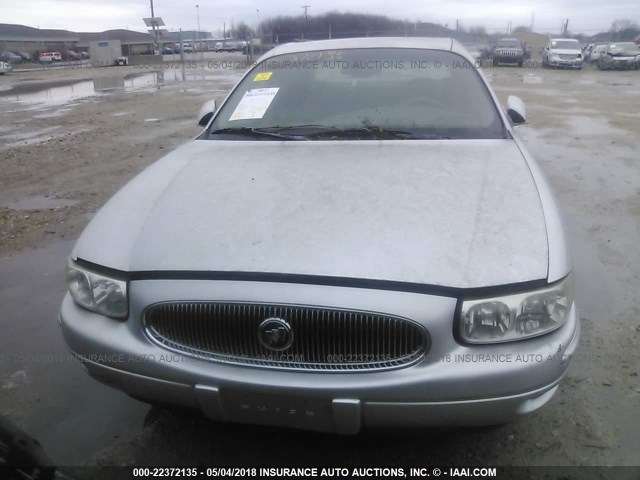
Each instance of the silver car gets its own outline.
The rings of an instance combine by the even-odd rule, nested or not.
[[[0,75],[2,75],[8,73],[12,71],[12,66],[10,63],[2,61],[0,61]]]
[[[593,64],[594,63],[598,63],[600,56],[604,54],[608,44],[604,43],[600,44],[596,44],[592,49],[589,58],[589,63]]]
[[[543,66],[548,67],[571,68],[582,69],[583,63],[583,57],[581,44],[578,40],[565,38],[551,39],[544,49],[542,55],[542,60]]]
[[[556,203],[540,168],[514,133],[514,125],[527,120],[523,103],[511,96],[505,110],[463,46],[450,39],[406,38],[366,38],[297,43],[277,47],[258,60],[217,110],[210,102],[202,113],[203,133],[146,169],[121,190],[99,212],[77,241],[68,264],[68,292],[62,304],[60,322],[66,341],[91,376],[140,400],[198,408],[212,419],[354,434],[364,427],[389,426],[478,425],[504,423],[537,410],[552,398],[571,361],[581,331],[574,301],[571,261]]]
[[[613,42],[608,44],[606,48],[598,58],[598,67],[600,70],[621,69],[636,69],[640,68],[640,45],[633,42]]]

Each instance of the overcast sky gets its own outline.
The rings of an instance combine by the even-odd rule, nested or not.
[[[570,31],[592,34],[609,28],[614,19],[628,18],[640,24],[640,0],[485,0],[396,0],[392,2],[388,0],[284,0],[193,0],[192,4],[183,0],[154,0],[155,15],[162,17],[169,30],[196,30],[198,2],[201,30],[217,32],[226,23],[243,21],[254,27],[259,20],[279,15],[299,15],[303,13],[302,5],[310,5],[309,16],[333,11],[382,14],[409,21],[433,22],[454,27],[457,18],[464,26],[484,25],[489,31],[505,30],[510,19],[513,26],[529,25],[534,15],[534,30],[541,32],[559,32],[563,19],[568,18]],[[119,28],[146,31],[142,18],[151,16],[149,0],[0,0],[0,22],[21,24],[43,28],[57,28],[78,31],[100,31]]]

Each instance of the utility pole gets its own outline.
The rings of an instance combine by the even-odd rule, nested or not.
[[[308,36],[308,9],[311,7],[308,5],[304,5],[300,7],[304,9],[305,21],[305,32]],[[304,38],[304,33],[303,35],[303,40]]]
[[[194,6],[196,7],[197,19],[197,34],[198,48],[200,51],[202,56],[202,46],[201,42],[200,25],[199,9],[199,5],[197,4]]]
[[[534,28],[534,19],[535,11],[532,10],[531,16],[530,31],[533,32]]]
[[[42,35],[40,31],[40,27],[38,24],[38,34],[40,45],[40,50],[39,57],[35,60],[40,61],[41,56],[44,51],[44,43]],[[45,69],[45,65],[44,62],[40,62],[43,70]]]

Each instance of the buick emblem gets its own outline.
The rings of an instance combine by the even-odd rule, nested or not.
[[[266,348],[273,351],[283,351],[290,347],[293,341],[293,333],[289,324],[283,319],[272,317],[273,318],[268,318],[261,323],[258,330],[258,338],[261,344]]]

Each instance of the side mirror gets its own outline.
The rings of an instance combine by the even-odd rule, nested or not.
[[[198,125],[201,126],[206,127],[213,116],[216,109],[216,104],[215,100],[210,100],[205,102],[201,108],[198,117],[199,118]]]
[[[523,101],[519,97],[513,96],[509,96],[507,100],[507,113],[514,125],[518,125],[526,123],[526,107]]]

